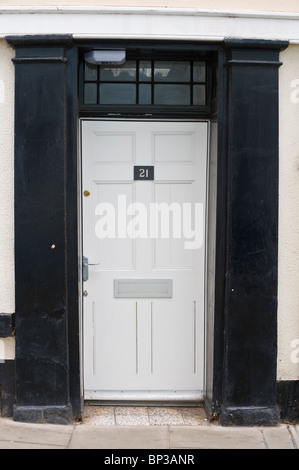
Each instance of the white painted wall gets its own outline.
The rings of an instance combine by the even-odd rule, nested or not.
[[[8,46],[5,40],[0,40],[0,150],[0,314],[12,314],[15,310],[14,267],[14,66],[11,60],[14,55],[14,50]],[[0,338],[0,362],[4,360],[14,359],[15,353],[15,342],[14,338]]]
[[[220,41],[226,38],[241,38],[289,40],[293,43],[299,43],[299,13],[291,12],[220,10],[205,10],[186,8],[129,7],[89,6],[63,6],[59,7],[49,6],[37,7],[39,6],[23,7],[13,6],[7,7],[0,5],[0,36],[22,34],[73,34],[75,38],[99,38],[166,39],[203,41],[201,40]]]
[[[279,200],[279,280],[278,313],[279,326],[278,330],[279,340],[278,379],[283,380],[290,380],[299,379],[299,363],[294,360],[297,339],[297,348],[299,348],[299,46],[290,46],[280,55],[283,65],[280,69],[280,169]],[[299,350],[297,356],[299,362]]]
[[[39,6],[109,6],[135,7],[139,7],[186,8],[214,9],[227,10],[245,10],[270,11],[299,12],[299,7],[298,0],[270,0],[242,0],[1,0],[1,5],[6,6],[13,6],[17,5],[22,6],[32,5]]]
[[[0,313],[13,313],[15,309],[14,294],[14,192],[14,66],[11,59],[14,55],[14,50],[8,46],[5,40],[0,40],[0,147]]]
[[[8,360],[12,360],[15,359],[15,340],[12,336],[8,338],[0,338],[0,364]]]

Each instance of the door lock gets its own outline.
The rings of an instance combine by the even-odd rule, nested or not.
[[[88,258],[83,256],[82,267],[82,280],[84,281],[88,281],[89,277],[89,271],[88,267],[91,266],[96,266],[101,264],[99,263],[88,263]]]

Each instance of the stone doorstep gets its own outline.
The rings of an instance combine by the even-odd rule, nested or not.
[[[201,407],[188,407],[146,406],[104,406],[91,405],[85,407],[83,415],[83,424],[104,425],[117,425],[121,426],[140,425],[144,426],[175,425],[188,425],[192,426],[207,425],[208,423],[204,409]]]

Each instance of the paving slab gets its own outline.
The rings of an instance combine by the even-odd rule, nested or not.
[[[169,431],[170,432],[169,443],[171,449],[265,449],[266,447],[262,432],[257,428],[240,428],[236,427],[230,428],[211,425],[209,426],[203,426],[193,427],[179,426],[181,427],[170,426]]]
[[[287,425],[281,425],[277,427],[263,428],[261,429],[268,449],[294,449],[293,441],[292,439],[292,435]]]
[[[73,426],[55,425],[49,424],[39,424],[19,423],[9,419],[0,418],[0,436],[1,448],[5,448],[5,446],[12,445],[15,443],[20,446],[25,445],[28,449],[30,445],[39,446],[50,446],[67,447],[73,431]]]
[[[72,449],[164,449],[168,448],[168,427],[164,426],[153,426],[97,426],[79,425],[75,427],[69,448]]]
[[[299,425],[290,425],[289,428],[290,432],[292,436],[292,440],[294,444],[295,448],[299,449]]]
[[[41,444],[23,443],[11,441],[11,442],[4,441],[0,441],[0,450],[57,450],[61,449],[62,450],[66,448],[67,447],[61,446],[43,445]]]
[[[222,427],[217,424],[210,423],[206,425],[179,425],[175,422],[181,422],[179,415],[173,415],[172,425],[166,425],[164,413],[157,417],[164,424],[144,425],[135,425],[140,419],[138,412],[131,414],[134,418],[134,425],[127,426],[123,424],[130,414],[120,408],[118,408],[119,419],[122,424],[105,425],[93,424],[83,424],[75,423],[69,426],[41,424],[32,424],[15,422],[11,419],[0,418],[0,449],[150,449],[295,449],[299,449],[299,426],[283,424],[276,427]],[[111,411],[107,408],[102,412],[109,417]]]

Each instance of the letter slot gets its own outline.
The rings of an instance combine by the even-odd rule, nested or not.
[[[125,280],[119,279],[114,281],[114,297],[117,298],[172,298],[172,279],[129,279]]]

